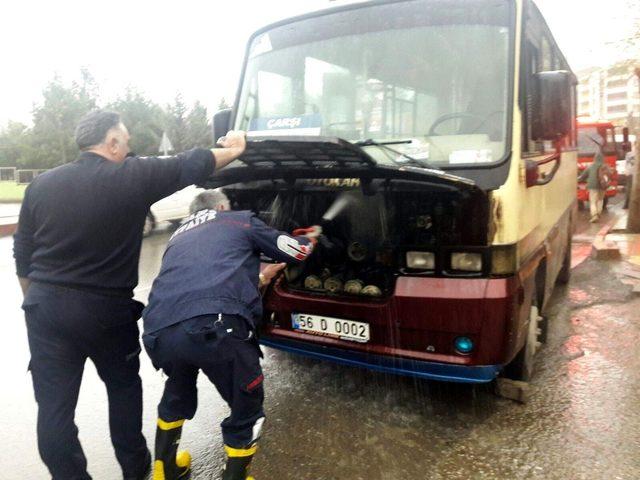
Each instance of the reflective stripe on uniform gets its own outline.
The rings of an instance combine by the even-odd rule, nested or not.
[[[302,244],[295,238],[291,237],[287,235],[280,235],[277,239],[277,246],[279,250],[288,255],[296,259],[301,261],[305,259],[309,255],[310,255],[313,249],[313,245],[311,244],[306,245]]]
[[[157,426],[162,430],[171,430],[177,428],[182,427],[185,421],[184,419],[171,422],[167,422],[159,418],[158,417]]]
[[[251,443],[257,442],[261,436],[262,428],[266,417],[262,417],[257,420],[252,430],[252,438]]]
[[[237,457],[247,457],[251,456],[255,454],[257,450],[257,444],[255,444],[249,448],[245,449],[238,449],[224,445],[225,451],[230,458]]]

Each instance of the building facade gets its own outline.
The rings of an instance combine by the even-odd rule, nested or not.
[[[640,125],[640,88],[639,81],[630,62],[624,62],[605,68],[591,68],[578,72],[578,115],[590,117],[596,120],[605,120],[610,121],[619,126],[628,126],[636,130]]]

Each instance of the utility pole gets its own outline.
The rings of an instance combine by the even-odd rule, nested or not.
[[[632,175],[632,189],[630,193],[630,200],[628,212],[627,231],[630,233],[640,233],[640,131],[636,131],[636,139],[635,160]],[[638,78],[640,88],[640,67],[636,67],[635,73]]]

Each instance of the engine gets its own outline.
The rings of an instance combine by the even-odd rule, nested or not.
[[[482,244],[486,237],[482,229],[462,220],[463,201],[457,192],[444,193],[381,191],[366,194],[360,189],[338,191],[327,189],[281,189],[277,191],[227,191],[236,209],[253,209],[267,224],[284,231],[291,232],[297,228],[319,225],[323,229],[314,253],[304,264],[286,267],[285,278],[287,288],[311,294],[349,296],[374,299],[392,294],[396,276],[403,273],[406,251],[414,247],[436,249],[446,245],[467,244]]]

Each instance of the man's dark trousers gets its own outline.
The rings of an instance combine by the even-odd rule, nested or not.
[[[258,439],[264,419],[263,401],[264,397],[263,376],[260,364],[261,353],[253,331],[246,320],[236,315],[205,315],[192,318],[143,336],[145,347],[156,368],[162,368],[168,377],[158,411],[159,418],[168,422],[193,418],[197,408],[197,377],[200,369],[207,376],[230,407],[232,414],[221,422],[224,443],[229,447],[243,449],[253,444]]]
[[[87,463],[79,441],[74,416],[86,358],[93,360],[100,377],[107,387],[111,440],[125,477],[139,475],[145,470],[148,450],[142,432],[142,389],[139,374],[139,346],[137,321],[142,305],[129,298],[112,296],[62,287],[33,283],[28,290],[23,306],[25,312],[31,359],[30,366],[38,409],[38,445],[40,454],[54,480],[91,479],[86,470]]]

